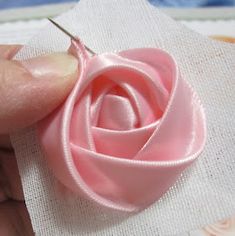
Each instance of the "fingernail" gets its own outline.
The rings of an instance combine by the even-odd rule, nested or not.
[[[32,74],[34,78],[48,79],[53,78],[58,78],[65,79],[72,74],[74,74],[78,69],[78,61],[74,56],[64,53],[52,53],[54,54],[50,54],[21,61],[21,64]]]

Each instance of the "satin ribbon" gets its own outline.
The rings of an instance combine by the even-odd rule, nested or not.
[[[106,207],[129,212],[141,210],[159,199],[175,182],[184,169],[194,161],[203,149],[206,135],[205,116],[202,106],[197,96],[190,86],[182,79],[177,65],[173,58],[166,52],[155,48],[146,48],[132,49],[116,53],[106,53],[89,57],[81,43],[73,41],[69,50],[72,54],[78,58],[80,74],[75,86],[65,103],[44,120],[39,123],[39,136],[48,164],[57,179],[72,191]]]

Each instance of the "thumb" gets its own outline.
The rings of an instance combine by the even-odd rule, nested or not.
[[[64,101],[74,85],[78,74],[78,62],[76,58],[71,55],[64,53],[57,53],[33,58],[19,62],[20,61],[13,61],[2,59],[0,59],[0,134],[12,132],[30,125],[45,117]]]

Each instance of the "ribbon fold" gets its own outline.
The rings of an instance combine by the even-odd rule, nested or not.
[[[206,134],[205,115],[201,104],[196,94],[186,81],[182,79],[176,63],[172,57],[164,51],[154,48],[146,48],[132,49],[116,53],[106,53],[89,57],[82,43],[73,41],[68,51],[79,59],[80,73],[76,85],[63,105],[45,119],[39,123],[39,136],[49,165],[56,178],[72,191],[106,207],[124,211],[138,211],[150,205],[160,198],[175,182],[184,169],[190,165],[201,152],[205,144]]]

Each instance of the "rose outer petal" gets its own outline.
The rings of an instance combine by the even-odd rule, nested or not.
[[[133,49],[122,52],[118,55],[112,54],[102,54],[89,59],[82,45],[73,45],[72,51],[77,54],[81,64],[81,73],[77,83],[64,105],[48,117],[39,123],[39,135],[49,166],[56,177],[66,186],[74,192],[80,194],[97,203],[110,208],[125,211],[136,211],[146,207],[160,198],[177,179],[184,169],[192,163],[203,149],[205,142],[206,132],[204,111],[200,102],[195,93],[185,81],[181,78],[175,60],[168,54],[158,49],[151,48],[141,49]],[[121,82],[135,86],[148,86],[155,100],[152,106],[160,106],[164,112],[161,118],[151,125],[125,131],[121,130],[116,131],[92,126],[91,115],[91,100],[92,83],[99,75],[108,74],[114,70],[116,74],[124,69],[133,71],[143,78],[137,82],[132,79],[120,78]],[[118,82],[117,78],[109,78],[116,82]]]

